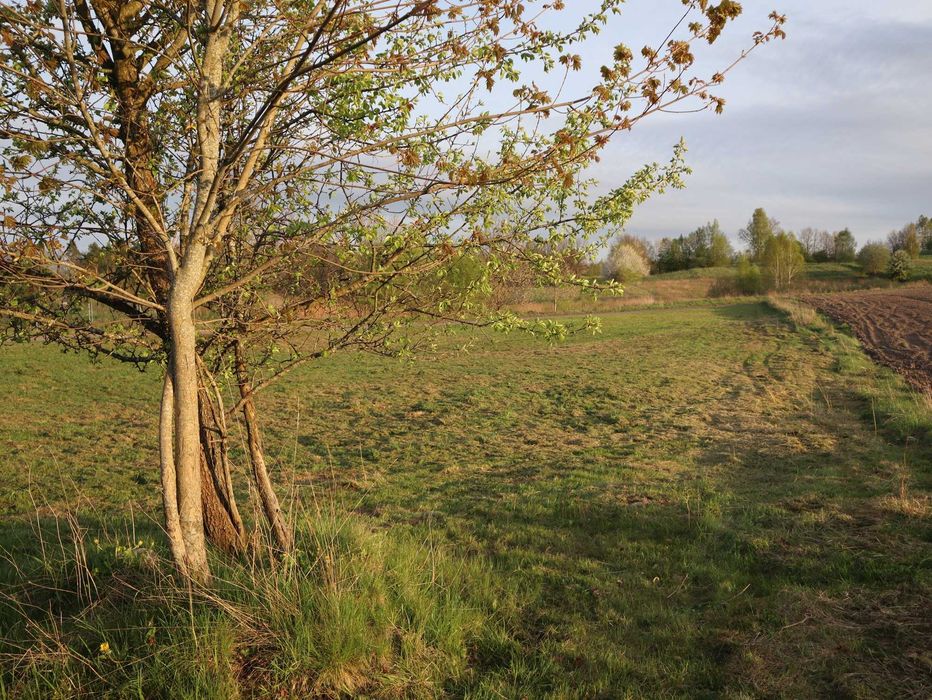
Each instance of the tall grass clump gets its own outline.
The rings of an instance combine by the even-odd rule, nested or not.
[[[334,512],[300,516],[296,552],[284,559],[271,559],[258,550],[252,563],[214,561],[217,577],[210,588],[191,588],[167,574],[171,567],[151,541],[122,544],[111,532],[89,541],[75,519],[50,518],[32,527],[46,545],[28,555],[20,544],[6,551],[0,580],[6,587],[0,608],[0,698],[118,698],[375,697],[405,698],[436,697],[447,687],[468,685],[477,672],[472,662],[490,648],[507,650],[512,646],[497,613],[501,597],[490,569],[481,560],[456,558],[430,537],[423,540],[401,530],[376,530],[359,516]]]

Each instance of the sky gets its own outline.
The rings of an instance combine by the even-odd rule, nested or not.
[[[616,137],[592,173],[606,190],[619,184],[643,162],[668,161],[674,144],[682,137],[690,148],[686,159],[693,170],[685,190],[668,192],[642,205],[628,225],[627,232],[651,238],[686,233],[715,218],[733,239],[756,207],[762,207],[788,231],[811,227],[835,231],[848,226],[861,243],[885,238],[888,232],[932,211],[932,0],[743,0],[744,12],[715,46],[698,56],[697,66],[717,67],[740,52],[755,29],[767,28],[769,11],[777,10],[788,16],[786,41],[763,45],[738,66],[716,93],[728,99],[724,114],[659,115]],[[602,65],[620,40],[634,48],[663,39],[681,5],[674,0],[629,0],[622,16],[614,19],[612,29],[582,51],[584,63]],[[596,5],[589,0],[567,2],[581,10]]]

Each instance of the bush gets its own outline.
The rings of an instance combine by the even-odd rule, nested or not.
[[[742,256],[738,259],[736,275],[736,283],[740,292],[744,294],[760,294],[763,290],[763,277],[760,269],[756,264],[752,263],[747,256]]]
[[[812,254],[812,262],[819,263],[826,263],[832,261],[834,256],[827,251],[823,250],[819,250]]]
[[[910,274],[912,267],[912,259],[907,251],[902,249],[894,252],[889,261],[888,273],[891,278],[897,281],[905,281],[909,279]]]
[[[606,276],[622,282],[636,281],[650,274],[650,264],[644,253],[631,243],[625,242],[620,242],[612,247],[606,262],[605,272]]]
[[[871,275],[880,275],[887,271],[890,260],[890,252],[886,245],[879,243],[869,243],[862,248],[858,255],[858,261],[861,266],[864,273]]]

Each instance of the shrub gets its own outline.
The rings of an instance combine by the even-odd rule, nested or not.
[[[909,253],[905,250],[901,249],[893,253],[889,260],[888,273],[891,278],[897,281],[905,281],[909,279],[910,274],[912,267],[912,261]]]
[[[744,294],[760,294],[763,290],[763,277],[760,269],[756,264],[752,263],[747,256],[741,255],[738,260],[735,280],[739,291]]]
[[[871,275],[880,275],[887,271],[890,260],[890,252],[886,245],[879,243],[867,243],[861,250],[858,255],[858,261],[861,266],[864,273]]]
[[[643,251],[633,244],[623,240],[619,240],[612,247],[609,253],[605,268],[606,276],[622,282],[628,282],[638,280],[650,274],[650,262]]]

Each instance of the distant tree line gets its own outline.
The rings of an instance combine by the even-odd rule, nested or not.
[[[795,234],[785,230],[761,207],[753,212],[747,225],[737,233],[746,250],[737,254],[716,219],[689,233],[675,237],[664,237],[655,243],[626,233],[615,238],[601,267],[602,276],[624,282],[636,280],[648,275],[700,268],[734,266],[741,291],[755,294],[768,286],[777,289],[786,288],[805,271],[805,263],[858,263],[866,274],[886,274],[899,279],[908,279],[911,260],[923,253],[932,254],[932,219],[924,216],[889,234],[885,243],[868,242],[859,252],[854,234],[847,228],[834,232],[808,227]]]
[[[932,254],[932,219],[926,216],[920,216],[918,220],[888,234],[887,241],[888,246],[893,253],[903,250],[912,258],[917,258],[921,253]]]
[[[909,279],[913,261],[922,254],[932,255],[932,219],[923,215],[918,220],[888,234],[886,242],[869,242],[858,252],[858,261],[866,275],[887,275],[896,280],[905,281]]]
[[[730,265],[733,261],[735,254],[730,242],[721,229],[718,221],[715,220],[698,228],[691,233],[674,238],[662,238],[657,245],[652,267],[657,272],[669,272],[688,269]]]

